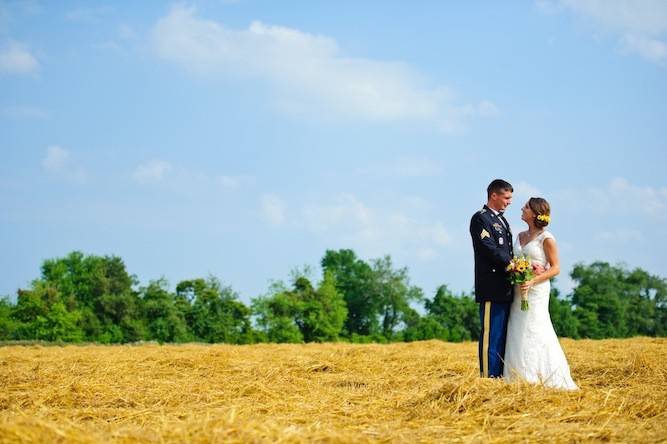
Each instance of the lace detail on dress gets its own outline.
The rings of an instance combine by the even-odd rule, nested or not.
[[[548,280],[532,287],[528,295],[529,303],[529,311],[520,311],[520,293],[517,285],[511,308],[506,343],[506,348],[504,368],[504,378],[508,380],[523,379],[532,383],[541,383],[549,387],[573,390],[578,388],[570,376],[569,366],[552,325],[548,309],[549,305],[550,285]],[[516,255],[523,255],[527,257],[535,264],[547,265],[547,261],[543,246],[544,239],[556,239],[549,231],[545,231],[521,247],[518,235],[514,250]]]

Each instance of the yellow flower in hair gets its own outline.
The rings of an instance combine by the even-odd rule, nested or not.
[[[550,216],[548,215],[542,215],[542,214],[537,216],[537,220],[548,223],[550,222]]]

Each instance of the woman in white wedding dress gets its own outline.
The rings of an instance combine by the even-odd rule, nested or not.
[[[522,220],[527,223],[529,229],[518,235],[513,254],[517,256],[527,256],[535,264],[543,265],[547,270],[522,286],[515,286],[514,297],[510,310],[503,375],[506,380],[524,380],[531,383],[540,383],[548,387],[570,390],[577,390],[577,386],[571,378],[569,366],[553,327],[549,313],[550,279],[559,274],[559,263],[555,237],[545,229],[550,220],[550,207],[547,201],[541,198],[531,198],[522,209]],[[521,311],[521,290],[528,291],[529,307],[527,311]]]

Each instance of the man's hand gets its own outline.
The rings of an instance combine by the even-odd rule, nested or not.
[[[535,264],[532,267],[535,275],[538,276],[542,274],[546,271],[545,267],[543,265]]]

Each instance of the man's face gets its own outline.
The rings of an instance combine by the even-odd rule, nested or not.
[[[490,207],[498,211],[505,211],[507,207],[511,204],[512,196],[512,191],[505,190],[498,193],[491,193],[490,202]]]

